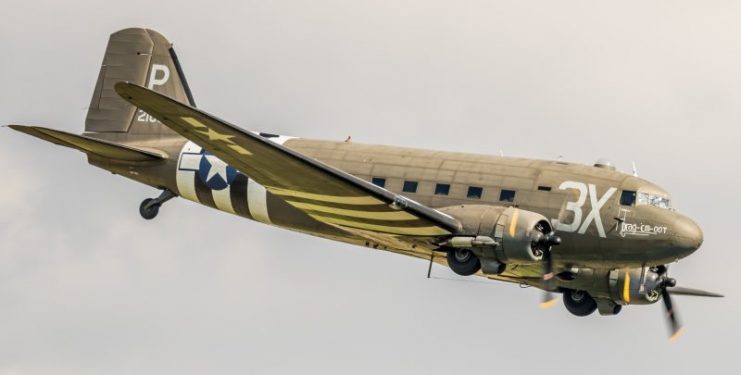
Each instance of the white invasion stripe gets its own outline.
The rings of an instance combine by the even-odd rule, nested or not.
[[[179,169],[184,170],[198,171],[201,157],[201,154],[189,153],[187,154],[181,154],[180,162],[179,165]]]
[[[264,138],[274,143],[276,143],[282,145],[287,141],[292,139],[296,139],[297,137],[288,136],[282,135],[273,136],[269,137],[261,136],[260,133],[261,132],[249,130],[249,132],[253,134]]]
[[[178,170],[176,179],[179,195],[184,198],[192,201],[199,202],[196,193],[194,183],[195,172],[191,171],[182,171]]]
[[[265,223],[271,223],[269,218],[266,198],[267,196],[267,191],[264,186],[257,183],[253,179],[248,179],[247,188],[248,208],[252,217],[256,220]]]
[[[233,207],[230,194],[231,186],[227,186],[227,188],[220,190],[212,190],[213,198],[216,206],[219,210],[227,212],[234,214],[236,213]]]
[[[331,217],[310,213],[309,216],[324,223],[335,224],[346,227],[371,230],[379,232],[415,236],[433,236],[450,234],[450,232],[442,228],[436,226],[416,227],[392,226],[366,223],[345,219]]]
[[[345,209],[308,203],[286,200],[286,202],[297,208],[305,211],[334,214],[347,217],[372,219],[376,220],[395,221],[410,221],[417,220],[419,218],[404,211],[397,211],[389,209],[389,211],[369,211]]]
[[[200,203],[197,197],[195,186],[195,172],[192,170],[182,170],[181,168],[183,167],[197,170],[197,165],[193,169],[191,165],[182,166],[179,164],[185,161],[185,164],[192,164],[191,158],[187,158],[188,155],[183,153],[200,153],[201,147],[190,141],[188,141],[181,151],[178,164],[178,168],[176,171],[176,180],[178,191],[180,196],[186,199]]]
[[[271,188],[271,193],[284,197],[293,197],[304,198],[317,201],[339,203],[351,205],[382,205],[386,203],[370,196],[339,196],[302,192],[291,190],[276,188]]]
[[[295,137],[281,135],[277,137],[270,138],[268,139],[272,141],[275,143],[282,145],[287,141],[293,139],[297,138]]]

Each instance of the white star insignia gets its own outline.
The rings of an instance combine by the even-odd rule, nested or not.
[[[206,181],[210,181],[214,176],[218,175],[224,180],[222,181],[228,182],[227,175],[227,164],[215,156],[208,154],[204,156],[211,166],[207,176]]]

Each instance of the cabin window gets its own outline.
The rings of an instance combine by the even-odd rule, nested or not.
[[[414,193],[417,191],[418,183],[417,181],[404,181],[403,188],[403,192]]]
[[[512,190],[507,190],[503,189],[500,194],[500,198],[499,200],[503,202],[514,202],[516,192]]]
[[[372,181],[373,184],[383,188],[384,187],[385,187],[386,180],[387,179],[378,177],[374,177],[373,176]]]
[[[483,189],[482,187],[468,186],[467,198],[477,199],[481,199],[482,195]]]
[[[447,195],[449,194],[450,186],[449,184],[445,184],[437,183],[435,189],[435,195]]]
[[[621,195],[620,200],[620,204],[626,206],[634,206],[636,201],[636,191],[632,191],[624,190]]]
[[[538,186],[538,190],[541,191],[549,192],[551,191],[551,187],[549,186]]]

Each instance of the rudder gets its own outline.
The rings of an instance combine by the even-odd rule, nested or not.
[[[176,135],[173,131],[159,123],[152,117],[121,99],[114,90],[114,86],[117,82],[126,81],[143,86],[168,96],[178,101],[195,106],[192,95],[172,45],[164,36],[154,30],[139,28],[129,28],[111,34],[88,112],[85,124],[85,131],[96,133],[127,133],[161,135]]]

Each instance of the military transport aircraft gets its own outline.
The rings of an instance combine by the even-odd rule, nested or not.
[[[589,166],[565,162],[468,154],[306,139],[245,130],[197,108],[172,44],[155,30],[132,28],[112,33],[104,57],[82,136],[36,126],[9,125],[12,129],[86,153],[90,164],[161,190],[160,196],[142,201],[139,214],[152,220],[166,201],[177,196],[252,220],[320,237],[421,258],[447,266],[460,275],[472,275],[544,289],[543,306],[550,306],[555,300],[552,293],[561,293],[567,310],[577,316],[618,314],[624,305],[664,302],[672,338],[682,330],[671,302],[671,294],[717,297],[721,295],[676,286],[676,281],[668,276],[666,265],[692,254],[703,242],[702,230],[689,218],[672,209],[669,192],[650,182],[618,171],[608,161]]]

